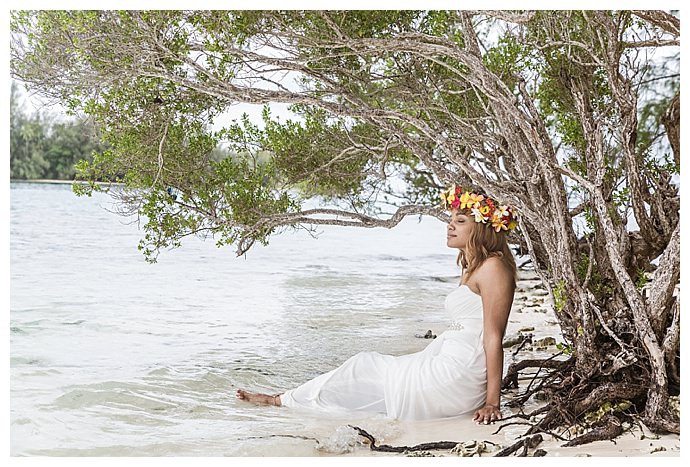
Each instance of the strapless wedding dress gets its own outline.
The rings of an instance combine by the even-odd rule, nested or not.
[[[481,296],[473,292],[468,286],[463,284],[446,296],[445,307],[450,319],[449,327],[420,352],[398,356],[387,355],[376,352],[361,352],[351,357],[338,367],[282,394],[280,399],[283,407],[313,409],[327,412],[344,411],[381,413],[402,420],[417,420],[450,417],[472,412],[484,404],[486,397],[486,364],[482,338],[483,334],[483,312]]]

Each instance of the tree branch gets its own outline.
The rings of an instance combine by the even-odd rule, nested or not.
[[[659,262],[659,266],[655,272],[654,277],[649,286],[650,294],[648,301],[651,318],[654,330],[658,333],[662,332],[662,327],[665,325],[664,320],[667,315],[667,311],[673,298],[673,294],[676,287],[679,282],[680,274],[680,222],[678,222],[674,230],[663,254]]]
[[[677,17],[671,14],[661,10],[631,10],[631,13],[651,23],[676,37],[680,37],[680,19]]]

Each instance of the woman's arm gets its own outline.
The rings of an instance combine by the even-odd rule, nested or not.
[[[486,405],[491,405],[498,409],[500,405],[500,393],[502,377],[503,363],[503,355],[502,340],[500,336],[494,335],[488,336],[484,334],[484,347],[486,359],[487,385],[487,390]]]
[[[504,356],[502,344],[514,295],[514,281],[511,273],[499,258],[489,258],[476,272],[476,282],[482,298],[484,323],[483,342],[486,359],[487,381],[487,395],[485,407],[475,414],[475,420],[487,422],[500,417],[500,392],[503,373],[503,360]]]

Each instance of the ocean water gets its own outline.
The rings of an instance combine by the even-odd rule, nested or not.
[[[69,185],[11,183],[10,198],[10,454],[16,456],[280,456],[357,455],[367,451],[347,424],[358,424],[384,442],[394,439],[410,426],[378,416],[339,418],[278,407],[257,407],[235,398],[236,388],[276,394],[332,369],[362,349],[397,355],[418,351],[430,342],[414,335],[442,331],[445,325],[444,299],[458,284],[460,271],[455,262],[457,251],[446,247],[445,224],[434,218],[408,218],[392,230],[322,226],[316,239],[303,230],[273,236],[268,246],[255,245],[244,257],[235,257],[233,247],[217,248],[212,240],[185,238],[181,249],[161,252],[158,264],[147,264],[136,247],[143,234],[134,221],[114,214],[111,197],[99,193],[90,198],[76,198]]]

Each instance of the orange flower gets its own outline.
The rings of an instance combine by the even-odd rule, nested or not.
[[[468,206],[475,208],[479,208],[480,206],[481,201],[484,200],[484,196],[480,194],[466,192],[469,198]]]

